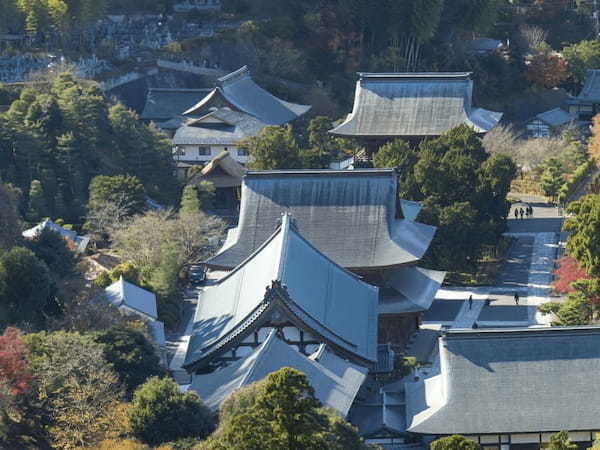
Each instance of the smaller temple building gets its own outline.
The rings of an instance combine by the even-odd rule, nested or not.
[[[228,151],[223,151],[202,168],[202,170],[189,178],[188,183],[194,185],[204,181],[209,181],[215,186],[215,198],[216,210],[237,211],[239,207],[241,191],[242,180],[246,172],[246,168],[233,158]]]
[[[532,138],[540,138],[553,136],[561,133],[561,131],[575,121],[575,116],[559,107],[552,109],[538,114],[527,122],[525,126],[526,130],[526,136]]]
[[[312,107],[285,101],[269,93],[255,83],[247,66],[218,79],[216,87],[200,100],[180,112],[185,119],[173,136],[174,157],[178,162],[191,163],[200,163],[209,161],[223,151],[229,151],[232,157],[241,163],[246,163],[249,157],[247,150],[238,146],[239,141],[256,135],[267,125],[281,125],[291,122],[306,113]]]
[[[338,136],[360,138],[364,143],[368,151],[374,151],[387,140],[401,138],[414,142],[430,137],[436,137],[461,124],[470,125],[477,133],[484,134],[491,130],[501,119],[503,114],[472,106],[473,84],[470,72],[450,73],[360,73],[357,81],[353,109],[344,122],[329,132]]]
[[[551,434],[563,430],[569,431],[570,439],[585,448],[590,446],[600,428],[600,418],[597,413],[600,395],[595,383],[597,373],[600,369],[600,326],[571,327],[524,328],[477,330],[450,330],[439,339],[439,372],[433,376],[406,383],[406,417],[407,431],[433,437],[454,434],[462,434],[480,443],[485,449],[538,449],[547,442]]]

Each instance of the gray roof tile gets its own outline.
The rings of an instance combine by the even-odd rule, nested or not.
[[[564,125],[574,121],[575,117],[570,114],[566,111],[561,108],[555,108],[538,114],[534,117],[540,120],[553,127],[558,126]]]
[[[245,66],[219,79],[216,87],[207,96],[185,111],[184,115],[196,116],[205,114],[212,106],[220,106],[225,103],[232,108],[251,115],[263,122],[270,125],[281,125],[293,120],[307,112],[311,107],[307,105],[303,105],[287,102],[274,96],[256,84],[252,78],[248,68]]]
[[[357,83],[353,111],[344,122],[332,130],[331,133],[344,136],[379,136],[384,137],[407,136],[437,136],[461,124],[465,124],[474,128],[479,133],[487,132],[497,124],[503,114],[472,107],[472,94],[473,84],[469,73],[397,73],[379,74],[361,73]]]
[[[283,367],[291,367],[303,372],[308,378],[311,385],[315,390],[316,397],[326,406],[332,408],[345,418],[359,389],[366,377],[367,369],[349,362],[324,349],[318,359],[305,356],[276,336],[276,332],[272,331],[263,344],[246,357],[224,368],[208,374],[194,375],[191,386],[211,409],[217,409],[220,403],[239,388],[261,380],[271,373]]]
[[[225,107],[210,112],[201,118],[193,120],[189,120],[177,130],[173,138],[173,145],[234,145],[242,140],[256,135],[267,125],[251,115],[229,109]]]
[[[588,70],[586,76],[585,82],[583,87],[576,99],[581,101],[594,102],[600,102],[600,70]]]
[[[595,379],[600,370],[600,327],[553,328],[540,328],[493,330],[451,330],[439,341],[441,374],[424,382],[407,383],[407,420],[409,431],[428,434],[481,434],[596,430],[600,428],[597,411],[600,398]]]
[[[436,228],[407,219],[398,219],[396,198],[397,178],[394,169],[356,169],[350,170],[248,172],[243,181],[239,224],[237,228],[230,231],[221,252],[206,262],[214,267],[233,268],[242,261],[265,241],[277,226],[283,212],[291,212],[300,233],[324,254],[343,267],[354,269],[367,269],[393,266],[418,261],[428,249]]]
[[[207,95],[212,90],[208,89],[179,89],[157,88],[150,88],[147,94],[144,108],[141,114],[141,118],[145,120],[163,121],[167,121],[180,115]]]
[[[284,215],[281,227],[247,259],[214,286],[206,288],[201,297],[195,314],[193,332],[187,352],[185,364],[189,366],[203,358],[234,333],[250,319],[259,317],[265,298],[266,291],[276,280],[286,287],[289,298],[287,305],[293,313],[312,329],[346,351],[357,356],[362,360],[376,361],[377,321],[376,316],[378,289],[362,281],[353,274],[338,266],[315,248],[294,229],[288,216]]]
[[[388,289],[382,289],[378,309],[379,314],[397,314],[411,312],[421,312],[429,309],[445,277],[445,272],[430,270],[412,266],[410,267],[401,267],[387,273],[385,285]]]

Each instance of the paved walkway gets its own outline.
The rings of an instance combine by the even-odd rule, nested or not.
[[[424,317],[424,324],[429,327],[437,325],[456,328],[534,326],[549,325],[550,316],[543,316],[537,312],[537,306],[550,300],[548,296],[561,235],[562,218],[556,208],[544,202],[542,198],[531,196],[521,196],[522,202],[515,203],[512,208],[508,223],[509,231],[505,234],[514,239],[505,263],[495,286],[475,287],[457,287],[440,289],[430,311]],[[528,219],[514,219],[514,209],[526,208],[527,204],[533,207],[533,217]],[[469,295],[473,297],[472,307],[468,303]],[[519,297],[518,306],[515,302],[515,292]]]

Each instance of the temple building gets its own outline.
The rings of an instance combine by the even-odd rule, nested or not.
[[[394,169],[357,169],[349,170],[248,171],[242,181],[240,213],[238,226],[229,230],[224,245],[215,256],[206,261],[208,267],[215,270],[230,270],[244,261],[270,237],[285,211],[293,216],[297,227],[304,237],[321,252],[337,264],[363,277],[365,281],[380,287],[378,311],[379,345],[391,344],[391,350],[401,351],[419,326],[421,316],[430,306],[446,273],[422,269],[416,266],[427,250],[435,233],[435,228],[415,221],[422,206],[418,203],[399,200],[397,196],[397,174]]]
[[[290,366],[307,373],[319,399],[345,417],[367,376],[390,373],[394,368],[394,354],[400,354],[419,325],[421,314],[429,308],[446,274],[416,266],[431,242],[436,228],[416,222],[421,206],[417,203],[397,199],[397,175],[394,169],[357,169],[352,171],[314,170],[247,172],[243,179],[239,225],[230,230],[221,251],[205,263],[213,272],[226,271],[214,284],[206,287],[200,295],[183,367],[192,375],[192,386],[213,409],[231,392],[284,366]]]
[[[571,114],[559,107],[552,109],[538,114],[528,121],[525,125],[527,137],[536,138],[543,138],[558,135],[567,127],[575,122],[575,116]]]
[[[353,109],[344,122],[329,132],[338,136],[360,138],[371,152],[390,139],[401,138],[414,142],[430,137],[436,137],[461,124],[469,125],[478,133],[483,134],[489,132],[500,120],[503,114],[472,106],[473,83],[470,71],[459,73],[360,73],[357,81]]]
[[[583,87],[578,96],[567,100],[568,108],[569,113],[575,117],[580,121],[585,122],[591,122],[592,118],[597,114],[600,113],[600,70],[587,70],[586,79]]]
[[[247,138],[258,135],[261,130],[268,125],[253,116],[246,113],[233,110],[227,107],[221,107],[208,113],[200,118],[189,119],[177,129],[172,140],[174,148],[174,157],[176,161],[188,163],[206,163],[224,151],[228,152],[238,162],[244,164],[248,162],[249,156],[248,150],[239,146],[239,142]]]
[[[206,288],[200,295],[184,366],[193,376],[192,384],[207,400],[212,407],[216,407],[228,392],[285,366],[298,368],[308,375],[321,400],[345,416],[369,369],[377,362],[377,316],[378,288],[370,285],[337,265],[309,243],[299,232],[291,216],[284,213],[275,232],[243,262],[214,285]]]
[[[285,101],[271,94],[256,84],[252,78],[248,68],[246,66],[218,79],[216,87],[194,104],[180,111],[185,120],[181,124],[173,136],[174,157],[178,162],[191,163],[201,163],[209,161],[223,151],[229,151],[232,157],[241,163],[247,163],[249,154],[246,149],[239,148],[238,144],[241,140],[257,135],[266,125],[281,125],[291,122],[306,113],[312,107]]]
[[[462,434],[480,443],[486,449],[537,449],[547,442],[551,434],[563,430],[569,431],[570,439],[584,448],[589,447],[600,428],[600,419],[597,413],[600,395],[595,383],[597,373],[600,369],[600,326],[486,330],[450,330],[439,339],[439,372],[433,376],[406,383],[406,431],[431,437],[455,434]]]
[[[435,233],[435,227],[419,223],[415,219],[420,209],[419,204],[397,200],[397,175],[394,169],[357,169],[353,170],[312,170],[248,171],[243,181],[239,225],[229,231],[222,249],[205,263],[212,269],[231,270],[255,251],[272,233],[284,212],[289,212],[293,217],[299,230],[305,238],[321,252],[340,266],[362,275],[369,275],[379,285],[382,269],[398,268],[416,263],[421,259],[428,248]]]

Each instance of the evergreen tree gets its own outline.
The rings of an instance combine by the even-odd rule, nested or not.
[[[93,178],[89,186],[89,193],[88,210],[92,211],[97,210],[105,204],[110,202],[119,204],[126,208],[126,215],[132,215],[142,213],[146,208],[146,197],[144,187],[136,176],[118,175],[116,176],[97,176]]]
[[[207,180],[203,180],[198,183],[197,188],[198,196],[200,204],[200,208],[204,210],[211,209],[214,205],[215,195],[215,187],[213,183]]]
[[[407,142],[401,139],[396,139],[383,145],[379,149],[373,156],[373,162],[375,167],[380,168],[400,168],[405,164],[403,164],[407,158],[411,158],[413,152],[410,148]]]
[[[578,446],[569,439],[569,435],[568,431],[560,431],[560,432],[552,434],[549,439],[549,442],[546,448],[550,450],[577,450]]]
[[[48,216],[48,209],[42,183],[38,180],[33,180],[30,185],[27,218],[31,222],[36,222]]]
[[[112,367],[125,387],[130,396],[136,388],[152,376],[163,376],[165,371],[161,366],[159,358],[153,345],[142,332],[128,327],[115,326],[105,331],[98,333],[95,340],[104,345],[103,352],[107,361]]]
[[[6,324],[26,321],[38,325],[42,323],[45,309],[55,292],[55,287],[48,269],[45,263],[36,257],[34,253],[24,247],[15,247],[0,256],[0,313],[0,323]]]
[[[473,440],[466,438],[460,435],[454,435],[440,438],[432,442],[430,446],[431,450],[480,450],[481,446]]]
[[[540,186],[545,195],[549,197],[553,200],[555,200],[561,187],[564,182],[563,170],[559,160],[555,158],[550,158],[544,162],[544,168],[541,179]]]
[[[239,145],[248,149],[253,161],[247,165],[252,169],[259,170],[291,169],[299,168],[301,164],[299,154],[299,148],[290,126],[283,127],[271,126],[267,126],[256,136],[248,139]]]
[[[198,197],[198,193],[196,189],[193,185],[186,185],[184,188],[181,199],[179,212],[182,214],[187,214],[191,213],[194,214],[200,212],[200,203]]]
[[[585,269],[587,273],[596,276],[600,275],[600,235],[597,231],[600,227],[600,194],[591,194],[583,197],[579,200],[570,204],[567,209],[568,212],[571,216],[565,221],[564,230],[571,232],[568,238],[566,248],[569,255],[575,258],[581,267]]]
[[[128,414],[133,435],[142,441],[152,445],[157,445],[161,443],[189,437],[204,438],[213,430],[214,426],[210,411],[192,391],[181,393],[177,384],[171,378],[164,378],[152,377],[136,390],[128,410]]]

